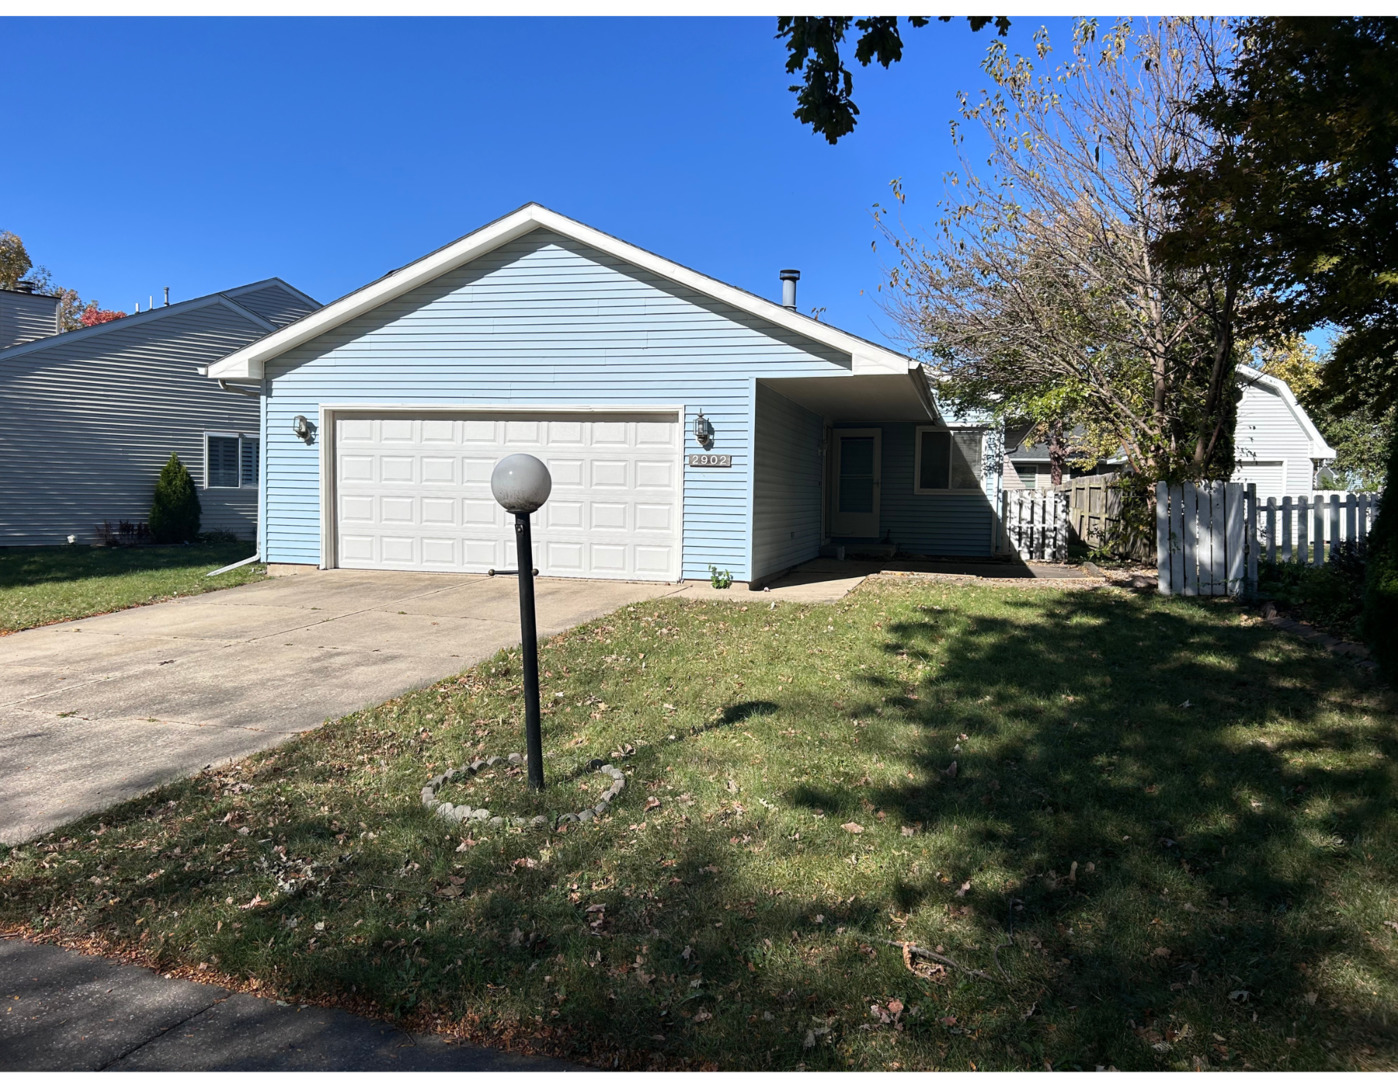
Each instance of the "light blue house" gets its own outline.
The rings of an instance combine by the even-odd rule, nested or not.
[[[943,419],[924,368],[905,356],[796,313],[793,275],[787,274],[785,306],[719,282],[532,203],[233,353],[209,368],[207,376],[261,392],[260,552],[268,564],[474,572],[510,566],[514,533],[489,492],[489,474],[499,457],[523,450],[545,459],[554,477],[553,494],[535,521],[536,563],[545,575],[648,580],[708,578],[711,565],[754,584],[814,557],[830,543],[935,555],[984,556],[994,551],[1001,465],[999,430]]]

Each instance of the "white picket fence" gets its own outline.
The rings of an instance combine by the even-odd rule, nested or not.
[[[1156,491],[1157,557],[1160,593],[1182,595],[1238,595],[1257,581],[1257,543],[1247,544],[1247,537],[1256,535],[1255,519],[1256,505],[1255,484],[1219,483],[1170,485],[1160,481]]]
[[[1060,561],[1066,558],[1069,532],[1069,500],[1065,493],[1052,488],[1002,491],[1000,522],[1001,532],[996,549],[1004,554],[1013,551],[1026,561]]]
[[[1310,496],[1276,498],[1270,496],[1260,511],[1258,535],[1264,561],[1307,562],[1319,566],[1328,560],[1339,545],[1352,540],[1357,547],[1363,545],[1377,515],[1380,498],[1376,493],[1317,493]]]
[[[1378,510],[1379,496],[1350,493],[1282,498],[1269,497],[1265,506],[1259,508],[1255,485],[1226,483],[1169,485],[1157,484],[1157,559],[1160,593],[1183,595],[1235,595],[1256,588],[1259,562],[1294,561],[1322,565],[1348,540],[1362,547]]]

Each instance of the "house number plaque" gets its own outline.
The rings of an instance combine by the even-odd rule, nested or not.
[[[690,467],[703,467],[730,468],[732,464],[732,456],[728,454],[690,454],[687,459]]]

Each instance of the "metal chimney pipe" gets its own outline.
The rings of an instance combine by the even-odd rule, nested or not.
[[[782,306],[792,311],[797,311],[796,296],[796,284],[801,275],[799,270],[793,269],[784,269],[779,272],[779,276],[782,282]]]
[[[169,306],[169,288],[167,285],[164,289],[164,306]]]

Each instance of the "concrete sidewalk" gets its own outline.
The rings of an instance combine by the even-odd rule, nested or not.
[[[336,1009],[288,1005],[219,987],[161,976],[145,968],[14,939],[0,938],[0,1071],[41,1070],[84,1071],[252,1070],[305,1071],[553,1071],[579,1068],[558,1059],[505,1054],[428,1035],[413,1034]]]

